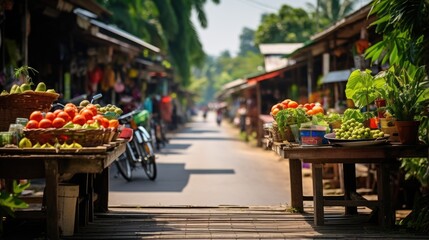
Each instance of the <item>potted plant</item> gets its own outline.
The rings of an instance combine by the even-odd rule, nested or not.
[[[418,133],[419,121],[416,121],[416,117],[422,114],[429,103],[429,82],[424,67],[417,67],[413,65],[410,65],[405,68],[397,65],[393,65],[387,70],[383,74],[382,78],[385,83],[385,86],[381,92],[382,96],[386,99],[386,108],[396,119],[395,123],[398,129],[400,141],[404,144],[415,144],[418,140]]]

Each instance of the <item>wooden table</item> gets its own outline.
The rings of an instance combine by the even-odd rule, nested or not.
[[[280,144],[274,144],[273,149],[276,153],[285,158],[289,159],[290,180],[291,188],[291,203],[292,207],[303,212],[303,201],[313,201],[314,205],[314,221],[315,225],[324,225],[324,206],[346,206],[346,214],[357,214],[357,206],[365,206],[378,209],[378,217],[379,223],[383,226],[393,226],[395,222],[395,212],[391,203],[391,195],[389,177],[391,166],[397,163],[397,158],[404,157],[428,157],[428,145],[396,145],[388,144],[375,146],[357,147],[321,146],[306,147]],[[362,163],[375,164],[377,167],[377,193],[378,199],[375,201],[368,201],[356,193],[355,164]],[[323,196],[322,168],[325,163],[339,163],[343,164],[344,172],[344,196],[337,197],[333,196]],[[308,163],[312,163],[313,196],[303,196],[302,179],[302,162]]]
[[[45,178],[46,182],[44,197],[46,204],[47,235],[49,239],[59,239],[58,206],[58,185],[63,178],[69,178],[75,174],[81,173],[88,174],[101,174],[106,187],[99,194],[101,209],[107,209],[108,199],[108,168],[125,150],[126,145],[123,140],[119,140],[110,144],[98,147],[87,147],[79,149],[26,149],[0,148],[0,178],[7,179],[22,179]],[[91,196],[87,201],[92,201],[92,193]],[[94,214],[91,210],[88,214]]]

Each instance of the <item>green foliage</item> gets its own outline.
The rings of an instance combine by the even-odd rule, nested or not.
[[[310,3],[307,3],[307,6],[315,15],[314,18],[319,26],[323,28],[336,22],[340,20],[352,12],[357,2],[352,0],[327,0],[323,1],[319,1],[319,6],[317,7]],[[316,14],[318,12],[318,17]]]
[[[287,126],[294,125],[294,124],[298,125],[298,128],[300,128],[302,123],[308,122],[310,121],[308,117],[306,116],[305,112],[306,111],[301,108],[288,108],[279,111],[276,116],[275,119],[277,123],[279,131],[282,135],[284,133]]]
[[[345,110],[343,114],[343,120],[341,121],[345,122],[351,119],[355,119],[358,122],[363,122],[367,119],[363,113],[358,109],[353,109],[349,108]]]
[[[417,66],[428,65],[429,61],[429,44],[427,44],[429,33],[429,2],[425,0],[375,0],[372,4],[370,15],[377,15],[377,20],[370,25],[374,27],[376,32],[383,35],[383,40],[372,46],[366,51],[366,58],[374,62],[376,61],[384,63],[397,64],[405,67],[410,63]]]
[[[382,79],[386,82],[384,90],[382,92],[382,96],[386,101],[388,111],[395,116],[397,120],[406,121],[414,121],[416,116],[420,115],[429,103],[429,82],[426,75],[424,67],[416,67],[410,64],[407,68],[395,65],[389,68],[385,73]]]
[[[244,27],[241,34],[240,35],[240,45],[239,56],[243,56],[247,55],[248,52],[259,53],[259,49],[258,48],[255,44],[254,41],[255,31],[246,27]]]
[[[18,184],[14,179],[13,184],[13,192],[9,193],[5,191],[0,191],[0,234],[3,233],[3,217],[5,217],[9,216],[14,217],[14,210],[20,208],[27,208],[28,206],[29,205],[17,197],[22,193],[22,192],[30,186],[30,183],[22,184]]]
[[[15,78],[20,79],[20,78],[24,78],[24,82],[33,85],[32,79],[29,73],[34,74],[39,72],[35,69],[29,66],[24,65],[24,66],[19,67],[14,70],[14,74]]]
[[[357,107],[362,108],[367,106],[375,100],[381,96],[380,92],[383,88],[386,82],[381,78],[372,76],[370,70],[366,70],[362,71],[358,69],[351,73],[348,79],[345,91],[347,98],[352,100]]]
[[[315,25],[313,20],[311,20],[309,14],[304,10],[300,8],[294,8],[284,4],[277,14],[270,14],[262,16],[262,21],[259,26],[255,34],[255,41],[257,44],[264,43],[289,43],[304,42],[308,40],[311,35],[315,33]]]

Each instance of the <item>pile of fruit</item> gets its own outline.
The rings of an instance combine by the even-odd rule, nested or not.
[[[270,114],[274,117],[276,116],[278,112],[284,109],[291,108],[300,108],[304,110],[305,110],[306,114],[310,116],[314,115],[319,114],[319,113],[324,114],[324,110],[320,103],[312,103],[298,104],[297,102],[290,99],[285,99],[285,100],[272,106]]]
[[[0,94],[0,96],[4,96],[5,95],[22,93],[29,92],[40,92],[55,93],[57,92],[53,89],[45,89],[47,88],[45,83],[40,81],[34,90],[32,90],[32,83],[23,83],[20,85],[14,84],[11,88],[9,92],[5,90],[3,90]]]
[[[377,129],[378,130],[371,130],[371,129],[367,127],[366,129],[363,124],[364,123],[359,122],[354,119],[350,119],[342,123],[341,128],[337,129],[335,129],[335,138],[338,139],[351,140],[370,139],[374,139],[381,138],[385,136],[384,132]]]
[[[29,120],[24,129],[24,133],[26,130],[57,129],[88,129],[92,130],[105,129],[117,130],[119,126],[119,121],[115,118],[105,116],[106,110],[104,110],[104,114],[100,109],[103,108],[97,104],[92,104],[85,100],[77,106],[72,103],[67,103],[64,107],[64,109],[60,109],[50,112],[33,111],[29,117]],[[80,143],[74,142],[69,143],[56,138],[54,144],[52,141],[46,143],[44,139],[39,140],[44,143],[42,145],[38,142],[31,141],[27,138],[22,138],[19,147],[62,148],[78,148],[82,147]],[[108,111],[113,111],[116,117],[123,113],[121,109],[113,105],[109,105]]]

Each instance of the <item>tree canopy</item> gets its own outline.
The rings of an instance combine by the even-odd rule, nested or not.
[[[310,36],[315,33],[315,25],[310,16],[306,11],[300,8],[294,8],[288,5],[283,5],[277,14],[274,13],[270,14],[264,15],[255,35],[255,40],[256,44],[265,43],[291,43],[304,42],[309,39]]]

